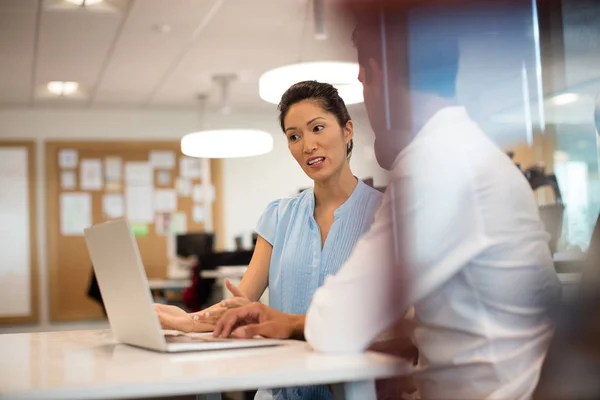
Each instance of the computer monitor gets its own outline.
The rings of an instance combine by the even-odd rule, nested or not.
[[[194,255],[199,257],[209,253],[214,252],[214,233],[210,232],[200,232],[196,233],[188,233],[180,235],[177,235],[176,244],[177,255],[181,257],[189,257]]]

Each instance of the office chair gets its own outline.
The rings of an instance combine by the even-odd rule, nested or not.
[[[212,232],[194,232],[176,236],[176,250],[178,256],[186,258],[191,256],[195,256],[197,261],[195,266],[192,269],[191,278],[192,284],[184,290],[182,298],[184,305],[191,310],[197,310],[206,305],[211,296],[215,279],[205,279],[200,276],[200,271],[205,269],[204,261],[208,255],[214,253],[214,240],[215,234]]]
[[[544,205],[538,207],[541,219],[544,225],[546,231],[550,234],[551,238],[549,244],[552,253],[556,253],[557,244],[561,234],[563,223],[563,219],[565,206],[564,206],[560,189],[556,176],[553,174],[546,174],[544,166],[538,165],[534,165],[523,171],[520,164],[514,163],[524,175],[533,191],[546,187],[551,187],[556,203]],[[512,160],[514,156],[513,152],[506,153]]]

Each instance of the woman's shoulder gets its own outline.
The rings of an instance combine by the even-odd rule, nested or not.
[[[383,193],[380,191],[370,186],[365,184],[366,188],[365,192],[367,196],[375,198],[381,200],[383,197]]]
[[[378,208],[381,203],[383,199],[384,194],[378,190],[364,183],[363,184],[362,197],[364,198],[369,206],[373,208]]]
[[[303,207],[309,206],[311,200],[312,192],[312,188],[303,191],[297,195],[292,197],[286,197],[277,199],[269,203],[264,213],[274,213],[280,215],[288,213]]]

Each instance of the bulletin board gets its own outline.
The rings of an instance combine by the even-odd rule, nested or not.
[[[167,252],[168,236],[163,230],[173,228],[164,225],[164,216],[177,223],[174,229],[182,229],[181,224],[183,219],[186,232],[200,232],[205,230],[206,213],[212,209],[212,230],[216,235],[216,247],[221,249],[223,242],[221,165],[220,160],[201,160],[184,157],[180,150],[180,143],[172,141],[143,142],[139,141],[73,142],[58,141],[46,143],[46,166],[47,246],[49,273],[50,317],[52,321],[74,321],[104,317],[98,304],[87,296],[92,267],[84,237],[80,229],[84,225],[95,224],[119,217],[119,211],[130,220],[148,278],[163,279],[167,276],[168,257]],[[155,207],[173,206],[173,192],[176,192],[176,209],[164,212],[153,209],[151,219],[146,222],[134,222],[130,217],[136,213],[136,218],[145,218],[147,204],[142,202],[145,197]],[[178,179],[191,172],[183,163],[184,158],[193,162],[202,162],[204,172],[199,176],[183,179],[185,186]],[[150,178],[152,191],[170,194],[160,200],[143,186],[148,166],[151,166]],[[199,187],[212,192],[212,196],[195,196],[195,190]],[[169,161],[169,154],[174,156],[175,162]],[[97,176],[100,163],[101,177]]]
[[[37,243],[36,226],[37,222],[36,203],[36,162],[35,141],[0,141],[0,304],[0,325],[38,322],[38,296]]]

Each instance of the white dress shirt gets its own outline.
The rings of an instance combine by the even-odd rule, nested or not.
[[[543,229],[531,188],[522,174],[505,154],[493,144],[460,106],[441,109],[427,122],[409,145],[399,154],[392,171],[392,178],[372,227],[358,243],[348,261],[335,276],[329,277],[315,295],[306,318],[305,337],[314,350],[324,352],[357,352],[365,350],[376,336],[402,317],[410,306],[414,306],[414,324],[410,337],[419,350],[419,364],[413,376],[423,399],[523,399],[530,396],[537,382],[541,366],[553,328],[546,314],[548,305],[560,298],[560,285],[556,275],[548,245],[549,235]]]

